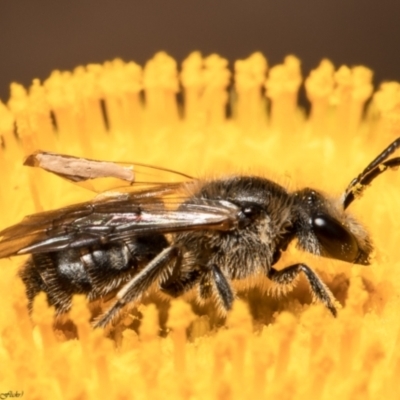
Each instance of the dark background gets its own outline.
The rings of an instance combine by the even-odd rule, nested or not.
[[[192,50],[200,50],[205,55],[216,52],[232,61],[246,57],[256,50],[263,51],[271,65],[281,62],[284,56],[291,53],[301,58],[304,73],[315,67],[324,56],[329,58],[337,65],[365,65],[375,70],[375,85],[384,80],[400,80],[400,0],[310,0],[306,1],[286,0],[120,0],[72,0],[68,1],[52,0],[1,1],[0,10],[0,98],[4,101],[9,98],[9,82],[16,81],[28,86],[33,78],[45,79],[53,69],[71,69],[78,65],[96,62],[100,63],[117,57],[143,63],[159,50],[164,50],[181,62]]]

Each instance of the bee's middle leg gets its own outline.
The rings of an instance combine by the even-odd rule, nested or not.
[[[191,289],[197,284],[199,284],[199,294],[202,299],[208,299],[214,295],[225,312],[231,310],[234,299],[234,295],[231,287],[227,279],[219,267],[214,264],[207,267],[200,267],[189,272],[183,275],[179,275],[178,273],[180,269],[180,262],[178,261],[175,267],[176,274],[173,272],[169,279],[162,283],[160,286],[163,291],[164,292],[173,297],[179,297]]]
[[[216,264],[211,266],[211,270],[212,280],[214,291],[218,300],[218,301],[225,311],[228,311],[232,309],[233,302],[235,297],[232,289],[227,279],[221,270]]]

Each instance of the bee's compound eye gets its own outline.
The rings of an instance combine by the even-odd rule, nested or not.
[[[333,218],[327,215],[317,215],[312,220],[313,230],[321,245],[325,256],[349,262],[355,262],[358,256],[359,252],[358,244],[353,234],[346,229],[342,224]]]

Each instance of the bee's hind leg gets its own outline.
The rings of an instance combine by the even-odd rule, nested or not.
[[[165,268],[169,266],[172,261],[178,259],[179,251],[178,247],[170,246],[161,252],[151,261],[147,265],[140,273],[135,276],[126,284],[119,291],[116,296],[117,299],[111,307],[95,321],[94,328],[105,327],[110,324],[122,308],[127,304],[136,300],[149,289],[152,284],[158,281],[165,271]]]
[[[319,301],[324,304],[336,318],[337,312],[334,302],[334,297],[328,288],[311,268],[304,264],[300,263],[285,268],[281,270],[277,270],[273,268],[269,269],[267,276],[276,284],[284,286],[292,286],[295,280],[301,272],[303,272],[310,286],[311,292],[314,299]]]

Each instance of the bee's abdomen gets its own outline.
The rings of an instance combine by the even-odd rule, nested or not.
[[[69,311],[73,294],[84,294],[91,300],[99,299],[120,287],[130,279],[153,258],[169,244],[163,235],[154,235],[134,238],[124,241],[120,241],[95,248],[81,248],[64,250],[57,252],[33,254],[21,270],[20,275],[25,284],[30,308],[36,295],[43,290],[46,294],[50,305],[54,306],[58,314]]]

